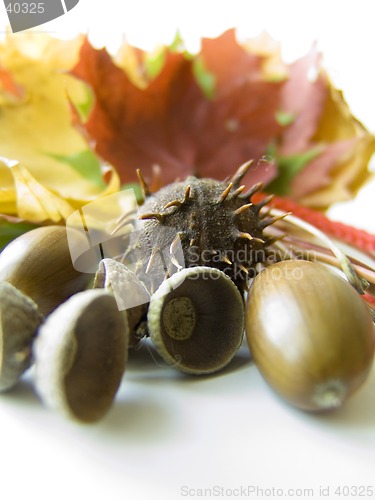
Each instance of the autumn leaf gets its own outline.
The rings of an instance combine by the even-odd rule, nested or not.
[[[329,90],[328,82],[321,66],[321,56],[314,45],[308,54],[290,65],[288,80],[286,81],[281,94],[280,109],[284,112],[295,118],[284,130],[280,140],[279,153],[283,156],[287,156],[304,150],[311,145],[311,139],[315,133],[322,113]]]
[[[260,67],[263,77],[271,81],[286,80],[289,75],[289,69],[287,64],[283,61],[281,44],[275,40],[265,31],[262,31],[259,35],[245,41],[243,45],[246,50],[257,55],[257,56],[261,58],[261,65]]]
[[[145,176],[150,178],[153,165],[161,166],[164,184],[191,174],[210,177],[227,177],[235,167],[251,158],[262,158],[270,139],[282,129],[275,117],[282,87],[281,82],[270,82],[263,79],[261,69],[261,57],[251,55],[235,42],[234,31],[229,31],[220,40],[221,56],[217,58],[211,41],[204,39],[201,52],[195,59],[184,52],[176,52],[171,49],[165,48],[163,64],[158,74],[146,84],[135,84],[128,71],[116,65],[105,49],[95,50],[86,39],[81,49],[79,62],[73,70],[74,74],[90,84],[95,96],[95,106],[85,125],[90,135],[95,141],[97,153],[116,167],[124,183],[136,180],[135,169],[141,168]],[[204,65],[207,75],[215,74],[215,95],[210,100],[196,77],[197,61]],[[137,74],[144,74],[145,54],[137,53],[136,59],[140,61]],[[276,174],[274,168],[268,168],[266,177],[271,178]],[[230,71],[226,72],[226,66],[236,72],[236,78],[232,79]]]
[[[257,160],[245,181],[249,184],[261,179],[271,192],[276,192],[317,208],[325,208],[334,202],[352,197],[368,176],[367,164],[375,149],[374,139],[352,115],[341,95],[332,85],[323,67],[321,55],[314,45],[307,55],[291,64],[285,64],[281,57],[280,45],[265,34],[241,45],[236,41],[235,30],[230,30],[215,39],[203,39],[199,54],[187,54],[180,40],[171,47],[162,47],[151,55],[124,43],[116,57],[112,57],[104,50],[95,50],[86,39],[73,73],[91,86],[95,99],[93,109],[84,125],[95,144],[97,153],[116,167],[123,182],[134,182],[136,168],[141,168],[146,178],[151,179],[153,165],[161,166],[163,184],[191,174],[222,179],[233,172],[238,165],[250,159]],[[269,157],[270,162],[258,161]]]
[[[60,41],[45,35],[30,35],[21,37],[7,36],[0,46],[0,156],[6,159],[6,163],[19,165],[13,169],[0,168],[0,213],[17,215],[31,222],[51,221],[56,222],[62,220],[75,208],[102,195],[119,190],[120,184],[115,172],[110,176],[111,182],[108,186],[104,178],[106,170],[88,145],[87,139],[73,125],[71,108],[83,109],[92,96],[87,86],[66,72],[76,63],[83,37],[68,41]],[[33,199],[31,204],[31,191]]]
[[[236,40],[234,30],[231,30],[224,33],[219,37],[215,39],[204,38],[202,41],[202,49],[199,55],[203,60],[208,71],[213,74],[216,81],[215,97],[219,99],[224,96],[237,91],[248,81],[262,81],[261,73],[262,57],[248,51],[239,45]]]
[[[367,167],[370,159],[375,150],[375,139],[351,113],[341,91],[334,88],[321,64],[321,56],[314,45],[308,54],[291,65],[289,77],[283,88],[281,106],[284,115],[294,117],[286,127],[279,141],[277,152],[280,169],[278,178],[266,189],[298,200],[302,204],[316,208],[327,208],[335,201],[349,200],[369,178],[370,174]],[[303,168],[298,169],[297,174],[292,176],[296,161],[302,162],[310,155],[310,160],[304,163]],[[282,182],[283,190],[278,189]],[[285,175],[289,177],[285,183]]]
[[[278,174],[276,178],[267,185],[267,191],[280,195],[286,195],[290,193],[290,187],[293,181],[299,180],[299,174],[305,169],[307,164],[311,164],[312,161],[319,156],[322,151],[321,145],[316,147],[308,150],[304,153],[298,153],[294,155],[293,154],[286,156],[280,156],[278,152],[270,150],[271,156],[275,158],[278,166]],[[317,175],[318,184],[320,184],[320,180]],[[303,189],[303,184],[300,189]]]
[[[3,168],[8,168],[13,178],[15,190],[15,196],[14,200],[17,209],[16,212],[21,219],[37,223],[48,220],[54,223],[58,222],[62,219],[66,219],[73,211],[73,207],[67,202],[57,196],[37,182],[27,169],[21,166],[18,162],[12,161],[5,161],[3,160],[0,165],[0,173]]]
[[[338,144],[343,144],[347,146],[336,162],[330,173],[329,183],[319,192],[310,192],[302,197],[301,201],[311,206],[318,206],[323,205],[327,207],[333,202],[329,200],[336,199],[345,201],[351,199],[370,178],[371,174],[367,167],[375,150],[375,136],[369,133],[363,125],[352,115],[341,91],[330,86],[329,93],[316,132],[311,140],[317,143],[325,141],[328,150]],[[306,169],[305,175],[312,175],[314,166],[309,165],[310,171]]]

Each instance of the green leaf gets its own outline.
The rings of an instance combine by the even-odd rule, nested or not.
[[[94,105],[94,94],[89,86],[85,85],[83,88],[83,93],[84,91],[85,98],[79,102],[71,98],[70,101],[73,106],[77,112],[82,122],[87,122]]]
[[[288,78],[283,74],[273,74],[271,75],[266,75],[265,77],[265,81],[269,83],[277,83],[285,81]]]
[[[146,53],[144,61],[144,65],[147,76],[152,79],[156,77],[161,71],[164,65],[166,57],[166,51],[164,47],[160,49],[155,53]]]
[[[142,190],[139,184],[137,183],[128,183],[121,186],[121,190],[131,189],[134,191],[136,198],[137,202],[140,203],[144,200]]]
[[[83,177],[90,180],[94,183],[100,187],[106,186],[103,180],[100,161],[94,153],[94,152],[88,149],[75,154],[66,156],[49,153],[49,156],[59,161],[69,165],[75,170]]]
[[[296,117],[292,114],[287,112],[281,111],[277,111],[275,115],[275,118],[278,124],[284,127],[285,127],[293,123]]]
[[[196,57],[193,62],[193,72],[196,79],[204,94],[207,99],[213,99],[214,95],[215,95],[216,79],[215,75],[207,70],[205,67],[203,59],[200,57]]]
[[[321,144],[303,153],[294,155],[286,156],[283,157],[271,152],[271,156],[275,157],[279,173],[276,179],[266,186],[267,192],[268,192],[283,196],[288,195],[290,191],[290,186],[293,179],[307,164],[321,154],[323,147]]]
[[[24,223],[13,223],[6,221],[0,221],[0,252],[8,244],[16,238],[24,233],[36,228],[37,226],[32,224]]]
[[[169,46],[169,48],[172,52],[183,53],[187,50],[186,49],[184,41],[178,29],[177,31],[174,38],[172,42]]]
[[[145,69],[147,76],[151,79],[157,77],[162,70],[165,63],[166,57],[168,51],[174,53],[181,53],[185,58],[189,59],[193,58],[192,54],[187,51],[184,44],[184,41],[179,31],[177,31],[175,36],[172,42],[169,46],[165,46],[161,48],[155,52],[151,53],[145,53],[144,64]]]

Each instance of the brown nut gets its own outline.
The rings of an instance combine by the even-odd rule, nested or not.
[[[242,341],[244,329],[244,304],[240,293],[230,278],[220,270],[204,266],[182,269],[163,282],[151,298],[148,314],[148,327],[151,339],[154,343],[160,355],[175,368],[187,373],[196,374],[212,373],[221,369],[229,363],[237,351]]]
[[[256,364],[267,383],[280,395],[290,403],[304,410],[315,411],[334,409],[342,405],[350,395],[360,387],[366,379],[373,364],[375,339],[374,326],[367,306],[361,297],[348,282],[324,265],[313,262],[295,260],[282,262],[269,266],[256,277],[249,291],[246,310],[246,333],[251,353]]]
[[[86,288],[92,275],[79,273],[73,266],[70,254],[65,227],[59,226],[47,226],[34,229],[20,236],[11,242],[0,254],[0,279],[11,283],[34,301],[43,315],[48,314],[70,296]],[[81,237],[77,230],[77,238]]]
[[[34,302],[13,286],[6,282],[0,282],[0,391],[4,391],[9,389],[15,385],[23,373],[32,364],[31,348],[32,342],[41,323],[43,318]]]
[[[70,418],[83,422],[95,422],[104,416],[110,408],[122,378],[127,357],[128,329],[126,318],[118,309],[114,297],[103,290],[85,290],[73,296],[55,310],[41,327],[33,349],[35,360],[35,377],[37,390],[45,404]]]

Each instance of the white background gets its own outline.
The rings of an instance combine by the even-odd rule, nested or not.
[[[70,423],[42,407],[32,389],[32,374],[14,391],[0,398],[0,486],[6,500],[25,498],[34,500],[89,499],[183,498],[184,486],[192,489],[222,487],[234,496],[237,488],[253,486],[265,489],[274,487],[284,489],[313,488],[315,498],[319,498],[319,487],[330,487],[330,498],[337,498],[333,491],[337,485],[375,485],[375,374],[342,410],[328,415],[314,416],[297,411],[280,401],[264,384],[244,347],[227,370],[214,377],[197,378],[180,375],[154,359],[146,345],[132,356],[114,407],[103,421],[93,426],[84,426]],[[178,27],[192,49],[197,48],[200,36],[217,36],[225,29],[236,26],[240,36],[252,36],[266,30],[283,44],[285,58],[291,60],[305,53],[316,39],[324,55],[325,65],[336,85],[342,88],[354,114],[375,133],[375,73],[374,2],[358,0],[354,2],[322,1],[208,1],[166,1],[80,0],[79,6],[61,18],[44,26],[56,36],[69,37],[79,31],[89,31],[90,37],[97,45],[106,44],[113,51],[125,35],[129,42],[150,50],[158,43],[171,42]],[[355,202],[335,207],[331,212],[334,217],[374,231],[375,186],[373,182],[364,188]],[[6,23],[5,9],[0,5],[1,25]]]

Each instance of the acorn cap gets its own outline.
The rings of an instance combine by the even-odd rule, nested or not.
[[[0,391],[8,390],[16,384],[20,377],[31,364],[32,360],[31,351],[31,345],[38,328],[42,321],[43,317],[39,312],[36,304],[29,298],[10,284],[6,282],[0,282]]]
[[[60,306],[49,316],[41,329],[34,345],[36,388],[42,400],[47,405],[69,417],[84,422],[93,422],[99,420],[109,410],[121,381],[125,367],[128,337],[128,328],[125,315],[118,310],[114,297],[103,290],[85,290],[73,296]]]
[[[140,280],[127,266],[120,262],[109,258],[105,258],[100,262],[99,267],[94,280],[93,288],[103,288],[114,295],[119,309],[126,314],[129,327],[129,347],[133,347],[138,343],[140,339],[137,335],[137,328],[142,321],[146,320],[149,301],[150,301],[150,295],[146,288]]]
[[[228,276],[218,269],[204,266],[199,266],[179,271],[163,282],[151,298],[148,314],[148,327],[151,338],[155,345],[157,350],[167,363],[184,372],[194,374],[205,374],[217,371],[227,365],[236,353],[241,343],[244,330],[244,305],[240,292]]]

